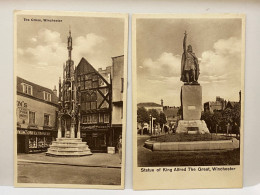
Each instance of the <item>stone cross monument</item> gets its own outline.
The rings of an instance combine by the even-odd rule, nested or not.
[[[75,77],[74,62],[72,59],[72,39],[71,32],[70,30],[67,43],[68,55],[68,59],[63,66],[63,83],[59,78],[59,100],[58,123],[58,133],[56,141],[53,141],[52,144],[46,153],[46,155],[57,156],[84,156],[92,154],[88,146],[80,137],[80,105],[78,92],[75,83]]]

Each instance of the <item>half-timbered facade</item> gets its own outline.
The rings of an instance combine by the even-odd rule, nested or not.
[[[75,77],[77,89],[79,95],[80,115],[80,120],[81,136],[84,142],[85,140],[93,152],[106,152],[108,146],[113,146],[113,137],[111,129],[111,85],[111,81],[104,78],[86,59],[82,58],[75,70]]]

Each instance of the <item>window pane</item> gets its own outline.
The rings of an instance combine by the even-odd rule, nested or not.
[[[109,115],[108,114],[104,114],[104,123],[109,123]]]
[[[35,124],[35,112],[33,112],[29,111],[29,124]]]
[[[99,114],[100,118],[99,116],[99,121],[100,123],[104,123],[104,114],[102,113]]]
[[[49,126],[49,120],[50,116],[48,114],[44,114],[44,126]]]
[[[30,94],[33,94],[31,92],[31,88],[32,87],[28,86],[28,94],[32,95]]]
[[[90,80],[86,81],[85,82],[85,89],[89,89],[92,88],[92,81]]]
[[[97,109],[97,102],[91,102],[91,109]]]

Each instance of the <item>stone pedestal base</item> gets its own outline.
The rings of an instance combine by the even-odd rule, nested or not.
[[[178,126],[176,130],[176,133],[180,133],[197,134],[201,134],[210,133],[204,120],[181,120],[178,122]]]
[[[46,155],[53,156],[65,156],[69,157],[78,156],[83,156],[90,155],[92,154],[86,142],[82,142],[82,139],[80,138],[57,138],[57,140],[52,142],[52,144],[46,153]]]
[[[183,111],[183,120],[200,120],[201,116],[202,106],[202,87],[199,85],[183,85],[181,91],[181,100]]]

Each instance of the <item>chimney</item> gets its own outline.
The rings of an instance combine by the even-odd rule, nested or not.
[[[56,96],[57,96],[57,92],[56,85],[54,85],[54,87],[53,91]]]

